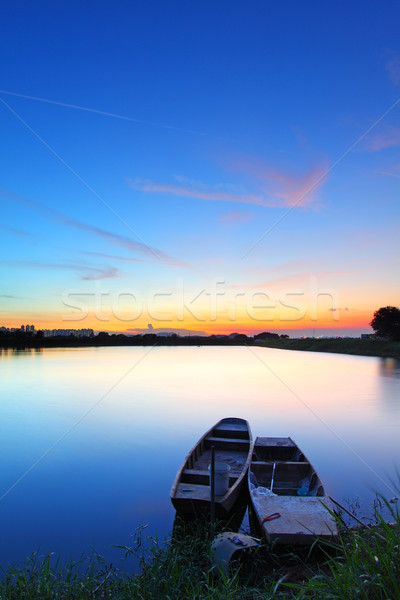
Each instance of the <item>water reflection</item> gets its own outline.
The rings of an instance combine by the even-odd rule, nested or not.
[[[176,472],[184,457],[197,440],[213,423],[226,416],[244,417],[250,422],[254,435],[291,436],[314,464],[328,492],[340,501],[360,497],[364,503],[371,501],[376,490],[393,497],[389,478],[393,475],[400,449],[399,362],[373,358],[240,347],[174,348],[97,348],[2,351],[0,355],[1,380],[0,423],[2,469],[0,475],[0,495],[7,494],[0,503],[2,542],[0,564],[21,560],[36,549],[77,557],[93,546],[111,560],[116,560],[112,544],[127,544],[138,526],[149,524],[147,532],[162,539],[171,531],[174,513],[169,497],[169,491]]]
[[[43,348],[0,348],[0,359],[15,358],[26,358],[33,357],[39,355],[43,352]]]
[[[386,357],[386,358],[379,358],[380,375],[383,377],[391,377],[400,378],[400,360],[395,358]]]

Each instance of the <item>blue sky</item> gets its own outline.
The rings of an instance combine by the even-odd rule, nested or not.
[[[96,330],[139,331],[148,328],[212,332],[280,330],[295,333],[357,333],[367,330],[374,309],[390,304],[398,305],[399,264],[398,253],[400,153],[400,5],[395,2],[304,2],[227,2],[192,4],[180,2],[30,2],[3,2],[0,41],[2,52],[0,106],[2,137],[0,304],[1,324],[9,327],[32,321],[38,327],[92,327]]]

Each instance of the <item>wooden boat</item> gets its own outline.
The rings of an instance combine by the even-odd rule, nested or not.
[[[249,488],[251,504],[263,535],[268,543],[310,545],[317,539],[330,539],[337,535],[337,526],[335,518],[329,511],[333,511],[333,506],[313,466],[291,438],[257,437],[254,447],[253,457],[249,471]]]
[[[226,492],[221,495],[215,495],[215,514],[217,518],[223,519],[228,518],[240,495],[241,491],[246,490],[248,470],[252,455],[253,445],[249,423],[243,419],[230,417],[222,419],[203,435],[185,459],[175,478],[170,495],[173,504],[179,515],[196,518],[202,514],[210,512],[211,504],[211,490],[209,472],[209,468],[211,457],[211,446],[215,448],[215,464],[222,463],[229,466],[229,475]],[[216,492],[220,491],[216,487]]]

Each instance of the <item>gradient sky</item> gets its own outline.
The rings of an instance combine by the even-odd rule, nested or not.
[[[212,333],[282,331],[294,334],[356,334],[371,331],[368,324],[377,307],[399,304],[400,54],[400,4],[396,2],[162,2],[45,2],[2,2],[0,43],[1,191],[0,325],[13,327],[32,322],[38,328],[89,328],[111,331],[173,330]]]

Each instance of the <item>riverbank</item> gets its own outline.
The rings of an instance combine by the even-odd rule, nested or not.
[[[400,358],[400,342],[396,342],[371,338],[328,338],[324,339],[312,338],[289,338],[275,334],[268,334],[264,339],[238,334],[231,336],[188,336],[184,337],[174,336],[163,337],[151,335],[126,336],[122,334],[99,334],[89,337],[62,336],[48,337],[17,333],[19,334],[0,334],[0,348],[21,349],[34,348],[40,350],[44,348],[58,348],[128,346],[257,346],[278,349],[303,351],[337,353],[353,355]]]
[[[270,348],[301,351],[337,353],[353,355],[385,357],[400,358],[400,342],[396,342],[376,339],[342,338],[328,339],[321,339],[313,338],[299,339],[289,338],[291,339],[265,340],[256,343],[256,345]]]
[[[241,564],[233,564],[227,576],[221,574],[210,560],[210,549],[213,533],[202,524],[192,524],[191,530],[184,529],[167,544],[160,545],[153,539],[152,549],[142,558],[140,574],[134,575],[123,574],[112,565],[107,565],[97,554],[88,562],[83,559],[66,567],[48,557],[40,560],[33,556],[22,569],[8,569],[0,582],[0,599],[5,600],[23,599],[40,600],[94,600],[99,599],[128,600],[169,600],[173,598],[189,600],[229,600],[302,599],[307,598],[352,600],[356,598],[400,598],[400,554],[398,541],[400,533],[399,515],[387,502],[395,521],[393,525],[388,525],[376,514],[376,527],[345,531],[335,545],[331,544],[302,550],[286,549],[280,554],[262,545]],[[133,552],[130,548],[120,547],[127,560]]]

